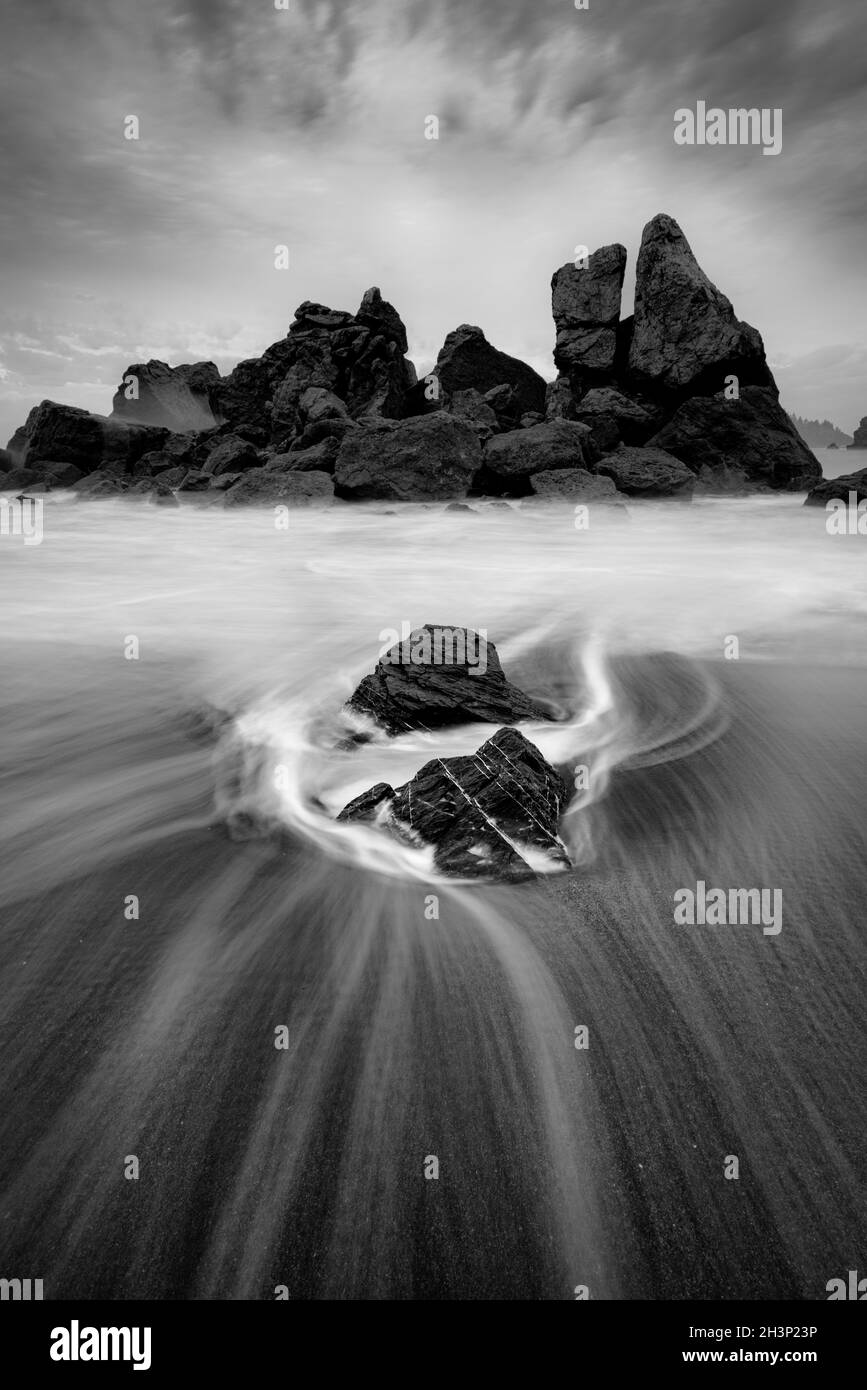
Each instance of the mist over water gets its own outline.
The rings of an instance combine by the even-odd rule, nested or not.
[[[569,1298],[583,1284],[594,1298],[825,1297],[825,1283],[865,1260],[863,823],[867,806],[864,538],[828,536],[823,513],[794,496],[591,509],[590,530],[576,530],[571,507],[484,508],[476,515],[422,507],[345,506],[292,513],[288,530],[275,530],[273,512],[166,509],[47,498],[40,546],[0,538],[0,841],[0,1045],[0,1252],[5,1273],[44,1279],[46,1296],[273,1298],[279,1284],[293,1297]],[[481,725],[347,747],[343,703],[402,622],[483,628],[510,679],[557,712],[557,723],[522,726],[551,762],[591,769],[561,825],[576,870],[515,887],[437,880],[427,859],[368,828],[334,823],[341,806],[377,781],[405,782],[428,758],[475,750],[495,728]],[[783,889],[783,931],[767,938],[759,926],[674,926],[673,893],[701,879],[714,886]],[[739,1156],[740,1179],[723,1178],[726,1156]],[[126,1156],[139,1157],[139,1181],[124,1180]],[[129,894],[140,898],[139,920],[124,919]],[[575,1050],[576,1026],[589,1027],[589,1049]],[[439,895],[439,919],[424,916],[428,894]],[[441,1175],[425,1181],[425,1158],[434,1155]]]

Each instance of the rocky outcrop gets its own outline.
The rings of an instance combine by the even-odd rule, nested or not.
[[[463,420],[441,411],[398,422],[374,421],[346,434],[342,440],[335,464],[335,489],[338,496],[357,499],[418,500],[442,500],[465,496],[481,463],[481,448],[475,430]]]
[[[46,400],[31,410],[26,421],[9,442],[9,452],[17,464],[29,467],[41,461],[59,461],[73,464],[86,473],[102,469],[125,474],[144,453],[160,448],[168,432],[163,428],[127,423],[93,414],[83,409]]]
[[[614,370],[617,353],[617,331],[620,318],[621,296],[626,264],[626,249],[620,243],[599,248],[590,256],[586,268],[570,263],[560,268],[552,277],[552,308],[557,332],[554,359],[559,371],[567,375],[572,385],[573,393],[578,395],[592,383],[609,380]]]
[[[173,432],[210,429],[220,422],[218,399],[221,379],[218,368],[211,362],[184,364],[174,368],[158,360],[152,360],[144,364],[134,364],[127,368],[114,396],[112,418],[133,422],[162,426]]]
[[[611,479],[619,491],[629,497],[649,498],[668,497],[689,498],[695,486],[695,474],[677,458],[660,448],[652,447],[623,447],[601,459],[597,472]]]
[[[727,400],[723,392],[711,397],[697,397],[683,403],[668,422],[650,441],[652,445],[673,454],[697,474],[704,467],[724,477],[728,473],[747,478],[753,486],[761,485],[777,490],[793,491],[812,486],[821,476],[821,468],[772,392],[758,387],[742,388],[738,399]]]
[[[867,416],[861,418],[859,425],[854,432],[853,442],[847,446],[850,449],[867,449]]]
[[[450,396],[469,389],[475,390],[483,395],[497,388],[511,387],[511,415],[515,420],[528,411],[544,412],[546,384],[543,378],[525,363],[500,351],[488,342],[481,328],[465,324],[448,334],[432,372],[439,384],[440,392]]]
[[[805,500],[805,505],[824,505],[835,500],[849,504],[851,494],[855,493],[856,505],[867,499],[867,467],[848,475],[832,479],[824,479],[813,487]]]
[[[632,383],[653,395],[676,400],[688,395],[709,395],[723,388],[727,374],[736,374],[741,385],[760,385],[774,392],[774,380],[767,366],[761,335],[752,326],[737,319],[731,304],[701,270],[680,227],[674,219],[661,213],[645,226],[636,269],[635,314],[628,363]]]
[[[515,728],[501,729],[471,756],[430,760],[408,784],[394,791],[382,783],[346,807],[340,818],[368,820],[378,815],[382,824],[397,838],[415,846],[433,847],[435,868],[445,875],[467,878],[488,878],[516,882],[534,877],[538,872],[555,872],[570,867],[569,857],[557,833],[558,820],[571,795],[567,782],[544,759],[538,749]]]
[[[362,680],[348,702],[349,709],[367,715],[393,735],[412,729],[475,722],[511,724],[526,720],[551,718],[547,710],[506,679],[494,643],[467,629],[427,625],[410,634],[381,657],[373,673]]]

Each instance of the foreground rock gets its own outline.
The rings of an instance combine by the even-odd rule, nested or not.
[[[697,397],[682,404],[668,423],[650,440],[650,444],[674,455],[696,472],[705,467],[722,475],[731,472],[738,478],[746,476],[753,485],[764,485],[775,490],[796,491],[813,485],[821,476],[820,466],[773,393],[758,387],[741,388],[739,400],[727,400],[722,392],[712,397]]]
[[[811,489],[805,501],[805,505],[825,505],[828,501],[838,500],[848,504],[851,492],[856,495],[857,504],[867,499],[867,467],[851,474],[833,479],[824,479]]]
[[[518,881],[570,867],[567,851],[557,835],[558,821],[570,798],[569,785],[517,729],[501,729],[471,756],[430,760],[408,784],[395,791],[381,783],[345,808],[338,819],[367,821],[376,818],[397,837],[416,846],[433,847],[435,869],[452,876]]]
[[[441,411],[399,422],[377,421],[347,433],[342,440],[335,464],[334,482],[337,495],[346,498],[410,501],[417,500],[443,500],[465,496],[481,463],[481,447],[476,432],[463,420]]]
[[[129,424],[93,414],[83,409],[45,400],[31,410],[24,425],[13,436],[9,443],[9,452],[19,466],[26,467],[45,461],[71,463],[87,473],[111,466],[119,473],[127,472],[143,454],[160,448],[167,435],[166,429],[137,424]]]
[[[645,226],[637,263],[634,324],[629,354],[629,370],[635,384],[657,394],[706,394],[723,388],[727,374],[737,374],[741,385],[763,385],[775,391],[774,381],[766,363],[761,335],[752,326],[737,319],[730,301],[712,283],[698,265],[687,239],[674,219],[661,213]]]
[[[561,419],[555,419],[529,428],[496,435],[488,441],[484,453],[485,472],[492,491],[507,482],[527,481],[533,474],[560,469],[591,469],[600,454],[593,442],[590,429],[585,424]]]
[[[511,724],[526,720],[551,718],[547,710],[506,679],[494,644],[469,629],[428,625],[413,632],[400,643],[390,648],[380,659],[373,673],[363,679],[348,702],[349,708],[372,718],[393,735],[412,729],[477,722]]]
[[[696,479],[694,473],[677,458],[660,448],[644,447],[624,447],[602,458],[598,466],[599,473],[611,479],[619,491],[628,497],[639,498],[677,497],[688,498],[694,489]]]
[[[243,473],[225,492],[225,506],[233,506],[255,504],[277,504],[310,505],[327,503],[333,500],[333,481],[329,473],[310,471],[281,471],[264,468],[256,468]],[[204,479],[203,488],[211,489],[214,480],[211,475],[199,475]]]
[[[532,493],[536,496],[550,499],[561,498],[577,501],[598,501],[615,503],[622,500],[613,480],[607,476],[595,475],[581,469],[561,469],[534,474],[531,479]]]

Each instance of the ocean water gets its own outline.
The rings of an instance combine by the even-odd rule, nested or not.
[[[825,1283],[862,1261],[865,1247],[863,1023],[867,705],[865,537],[828,535],[824,513],[788,496],[592,509],[587,530],[569,506],[300,509],[280,531],[271,512],[174,509],[48,497],[40,545],[0,536],[0,844],[0,1044],[0,1244],[4,1269],[45,1280],[46,1296],[273,1298],[278,1287],[298,1298],[570,1298],[585,1285],[593,1298],[825,1297]],[[484,725],[347,747],[343,702],[402,623],[474,626],[495,643],[508,677],[549,704],[557,720],[523,727],[550,760],[588,769],[561,826],[575,870],[514,887],[438,880],[425,857],[368,828],[336,825],[336,811],[373,781],[403,782],[429,757],[474,749],[493,731]],[[673,895],[697,884],[782,891],[783,928],[675,924]]]

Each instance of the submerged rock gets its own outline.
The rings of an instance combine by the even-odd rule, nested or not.
[[[570,867],[569,857],[557,833],[559,819],[571,795],[567,782],[545,760],[539,750],[515,728],[500,729],[472,755],[428,761],[408,783],[395,791],[381,783],[348,805],[338,819],[367,821],[377,818],[397,837],[414,845],[433,847],[435,867],[442,873],[454,876],[518,881]]]
[[[511,724],[524,720],[551,718],[547,710],[506,679],[494,644],[469,629],[427,625],[390,648],[380,659],[373,673],[363,679],[348,702],[349,708],[370,716],[393,735],[412,729],[475,722]]]

